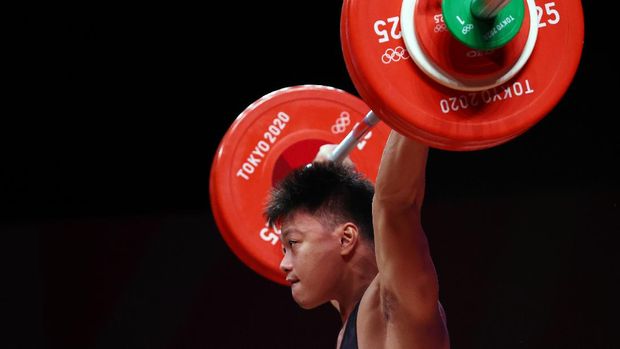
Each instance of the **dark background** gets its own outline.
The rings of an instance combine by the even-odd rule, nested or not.
[[[293,303],[288,289],[265,280],[244,266],[224,243],[214,223],[209,202],[209,171],[218,143],[237,114],[260,96],[282,87],[307,83],[333,86],[356,93],[345,69],[339,42],[340,1],[301,2],[271,1],[262,2],[189,5],[148,3],[132,6],[101,2],[82,7],[29,8],[8,15],[15,23],[5,33],[5,83],[0,171],[1,301],[3,326],[0,338],[2,348],[334,348],[339,322],[336,312],[327,306],[303,312]],[[602,7],[584,1],[586,36],[581,64],[570,88],[555,110],[520,138],[491,149],[467,153],[432,150],[429,159],[424,222],[440,279],[441,299],[446,309],[453,348],[618,348],[613,330],[617,327],[619,264],[615,258],[619,219],[618,123],[617,68],[613,66]]]

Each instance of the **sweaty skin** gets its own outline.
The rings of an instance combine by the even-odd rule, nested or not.
[[[282,221],[282,240],[284,256],[280,267],[287,275],[293,297],[301,307],[309,309],[329,301],[339,311],[343,324],[337,343],[339,349],[349,315],[359,300],[360,304],[357,319],[358,348],[421,349],[446,349],[450,347],[445,317],[438,299],[438,280],[426,237],[421,225],[420,215],[424,197],[426,164],[428,147],[392,131],[383,153],[376,182],[372,209],[375,240],[373,245],[363,241],[357,226],[350,222],[339,224],[333,227],[322,224],[320,218],[303,211],[294,212]],[[328,145],[322,147],[315,161],[323,161],[334,146]]]

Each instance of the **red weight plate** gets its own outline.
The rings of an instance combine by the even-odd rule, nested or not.
[[[231,249],[245,264],[264,277],[286,286],[284,275],[278,268],[282,255],[278,232],[267,226],[263,215],[264,205],[271,187],[294,168],[305,165],[313,160],[321,145],[328,143],[338,144],[357,122],[361,121],[369,110],[368,106],[358,98],[341,90],[323,86],[309,85],[282,89],[264,96],[241,113],[222,139],[213,162],[210,181],[210,196],[213,213],[220,232]],[[369,180],[375,181],[382,151],[391,129],[381,122],[373,128],[351,153],[350,157],[360,172],[364,173]]]
[[[341,17],[341,41],[347,68],[359,93],[376,114],[397,131],[438,148],[453,150],[470,150],[481,149],[500,144],[521,134],[538,122],[559,102],[572,81],[580,60],[583,44],[583,15],[580,0],[566,0],[561,2],[539,1],[536,7],[539,15],[538,36],[534,50],[524,68],[507,83],[485,91],[477,92],[466,92],[449,89],[437,83],[423,73],[412,61],[407,52],[400,49],[405,47],[399,27],[401,0],[345,0]],[[430,7],[437,0],[418,0],[417,9]]]
[[[341,13],[341,41],[343,54],[352,80],[358,91],[364,98],[367,103],[375,106],[374,112],[378,115],[392,115],[386,104],[381,102],[377,95],[372,93],[362,79],[361,75],[356,73],[358,61],[357,57],[353,56],[349,46],[350,40],[347,32],[349,16],[349,10],[347,6],[351,4],[345,1],[343,5],[343,9]],[[420,129],[413,129],[413,131],[406,131],[412,129],[412,126],[407,124],[404,119],[395,118],[388,121],[391,127],[406,135],[419,141],[430,145],[437,148],[452,150],[466,150],[482,148],[495,145],[495,141],[473,145],[469,145],[470,149],[465,149],[462,144],[454,145],[452,140],[427,133]],[[402,60],[410,60],[407,52],[403,52],[404,48],[404,42],[403,45],[394,47],[393,52],[402,52]]]

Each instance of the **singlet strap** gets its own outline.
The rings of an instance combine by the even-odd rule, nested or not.
[[[358,349],[357,336],[356,323],[358,310],[360,303],[359,301],[354,308],[348,319],[340,348],[343,349]]]

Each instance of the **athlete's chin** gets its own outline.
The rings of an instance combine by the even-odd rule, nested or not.
[[[303,309],[308,310],[313,309],[319,306],[321,304],[313,303],[303,302],[296,300],[296,303]]]
[[[307,310],[315,308],[321,305],[321,303],[315,300],[302,290],[298,286],[300,285],[293,285],[292,290],[292,294],[293,298],[298,305],[302,308]]]

